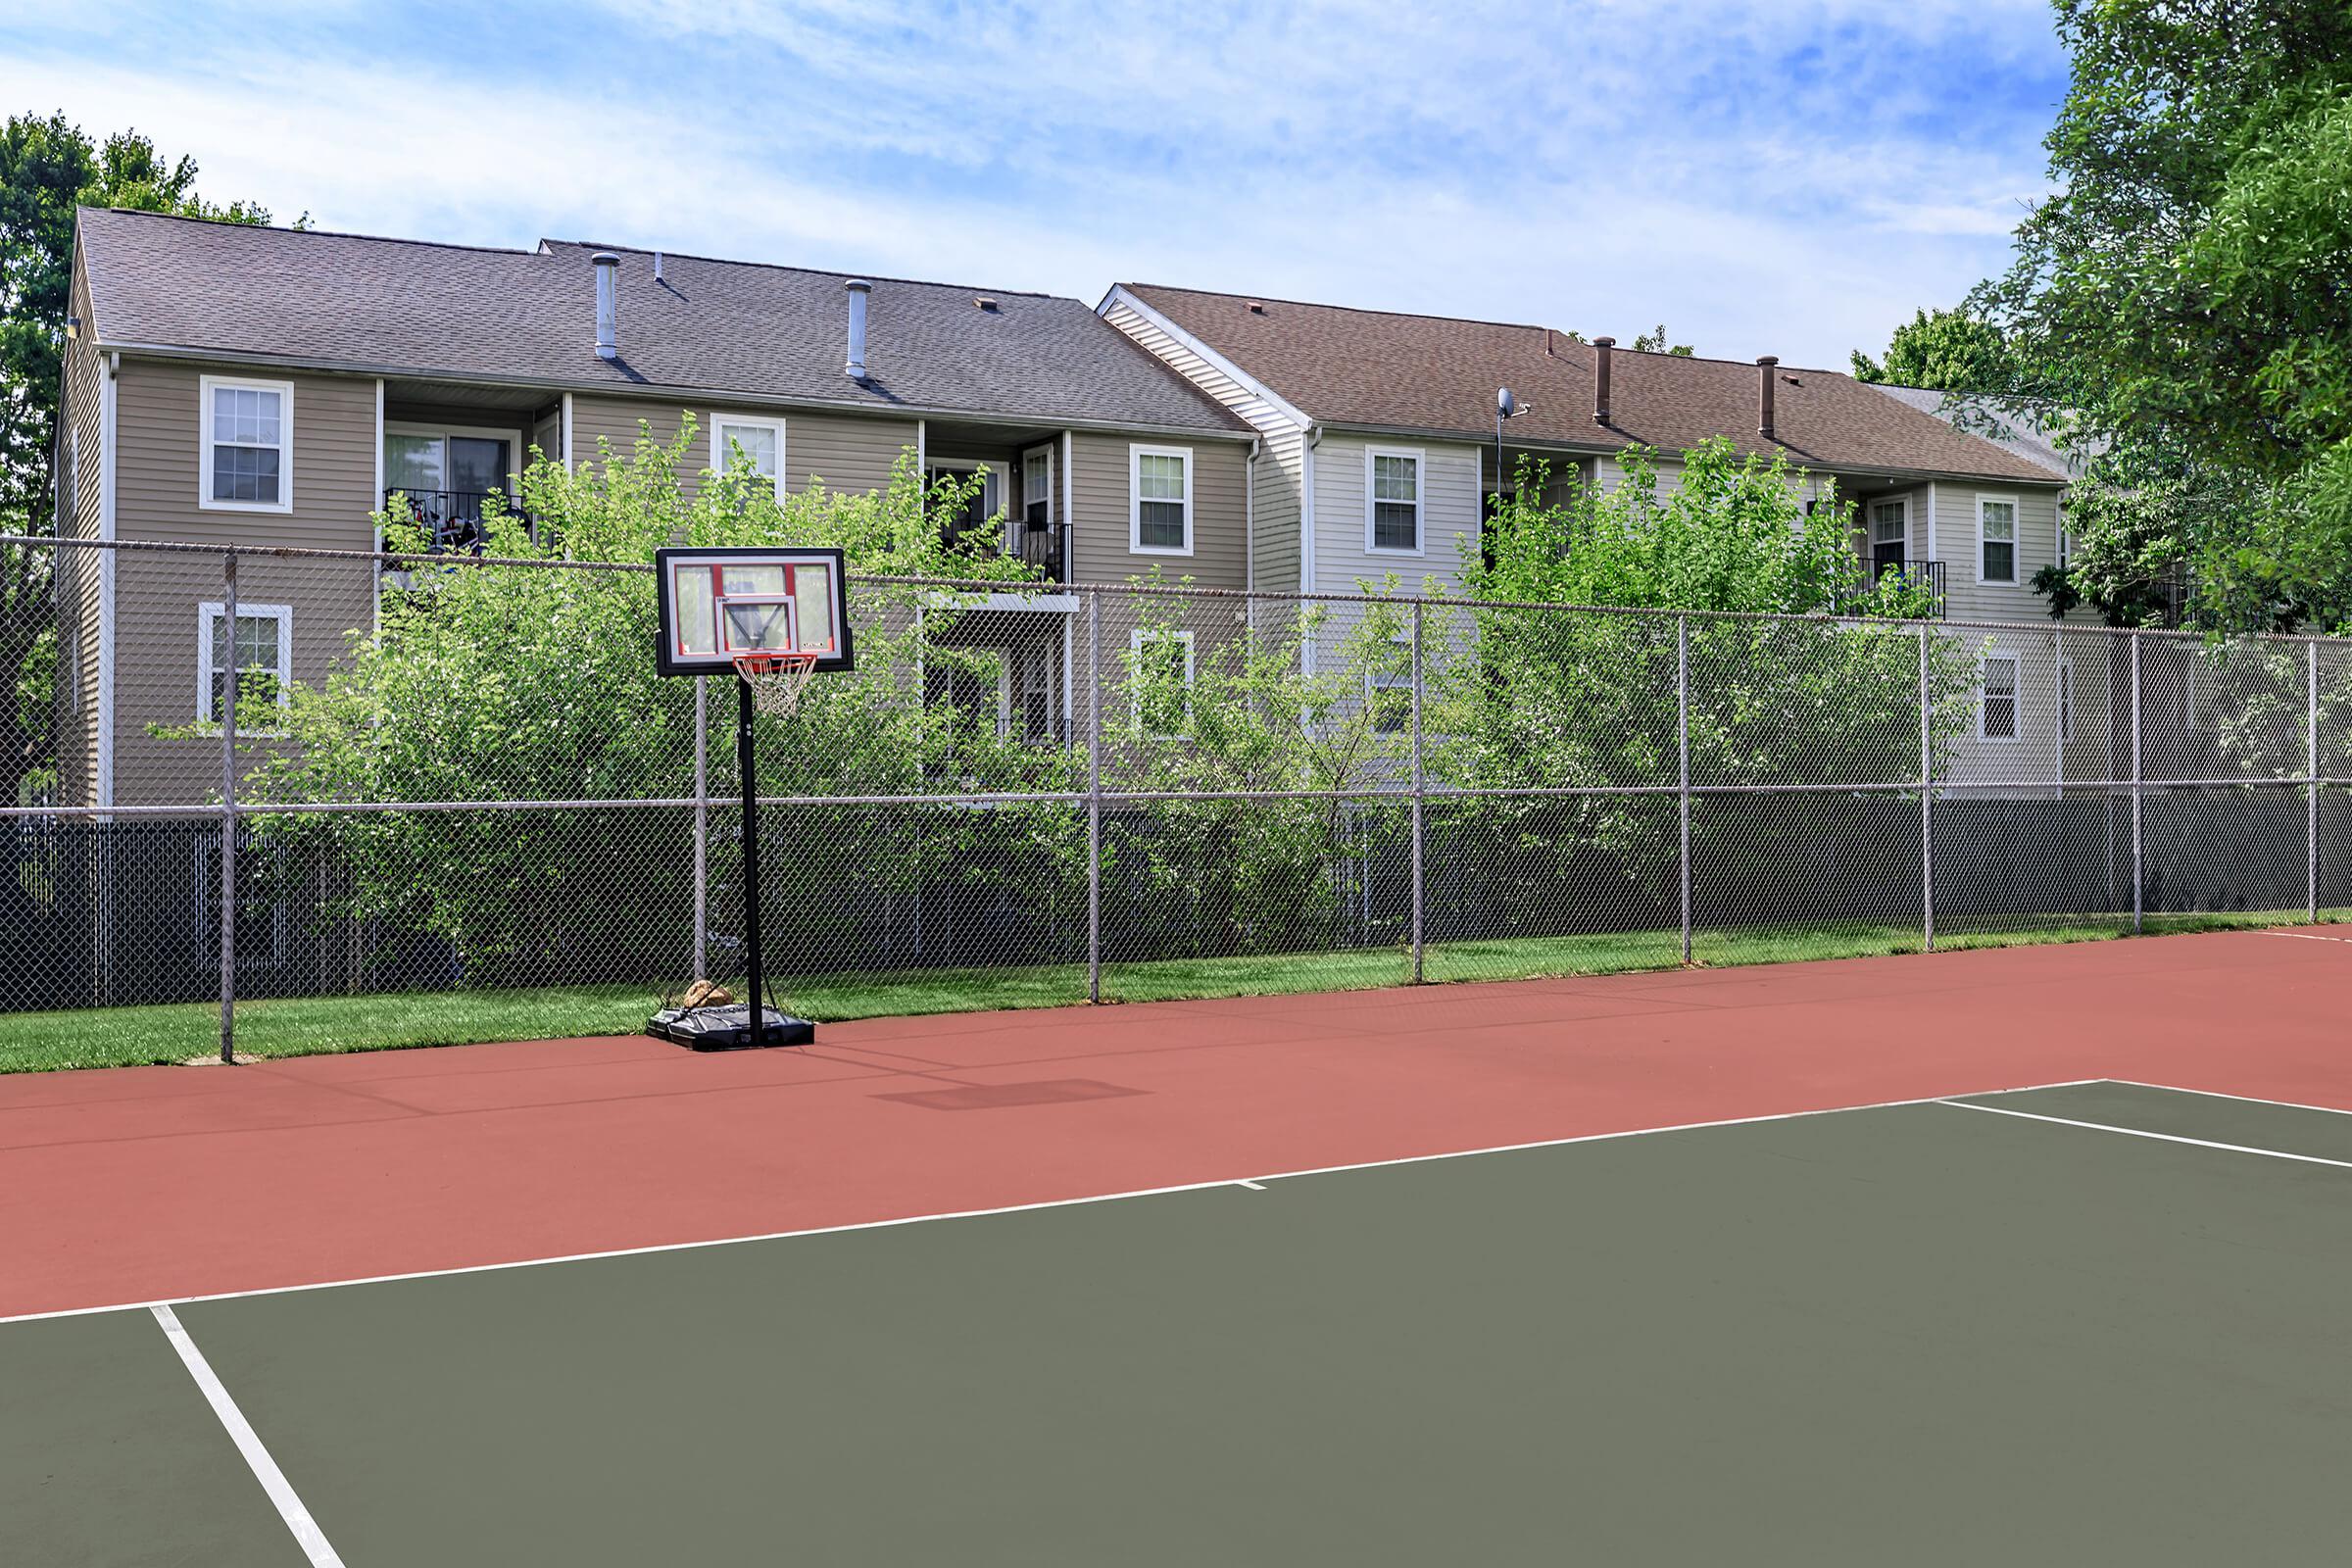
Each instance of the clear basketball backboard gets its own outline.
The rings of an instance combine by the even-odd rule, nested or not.
[[[814,653],[817,672],[848,669],[854,664],[841,552],[829,549],[713,548],[679,547],[657,552],[660,625],[659,669],[664,675],[732,673],[739,657],[756,654]]]

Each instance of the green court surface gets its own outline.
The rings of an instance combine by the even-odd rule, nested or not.
[[[2352,1114],[2099,1083],[1642,1134],[799,1237],[177,1304],[176,1319],[251,1432],[256,1464],[147,1308],[0,1325],[0,1562],[77,1564],[2314,1564],[2345,1561],[2352,1531]],[[317,1530],[298,1545],[285,1505]]]

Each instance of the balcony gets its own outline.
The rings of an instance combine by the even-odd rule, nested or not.
[[[1856,598],[1892,575],[1902,587],[1925,589],[1930,597],[1927,618],[1943,619],[1946,613],[1946,564],[1940,561],[1902,560],[1884,557],[1865,562],[1866,577],[1857,586]]]
[[[523,517],[517,499],[503,491],[406,491],[397,489],[385,492],[385,510],[395,514],[403,505],[425,534],[431,553],[482,554],[487,545],[484,515],[495,513]]]
[[[1067,527],[1059,523],[1035,525],[1016,519],[1007,522],[1006,553],[1037,568],[1050,582],[1064,583],[1070,580],[1068,556],[1066,547]]]

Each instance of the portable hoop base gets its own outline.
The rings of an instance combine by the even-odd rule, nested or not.
[[[750,1009],[745,1004],[693,1009],[663,1009],[648,1020],[648,1034],[696,1051],[719,1051],[807,1045],[813,1041],[813,1023],[782,1013],[773,1007],[763,1008],[757,1040],[750,1026]]]

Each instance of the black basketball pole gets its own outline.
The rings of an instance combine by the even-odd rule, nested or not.
[[[756,1050],[762,1046],[763,1010],[758,816],[758,785],[754,765],[754,700],[751,682],[739,670],[737,757],[743,796],[742,847],[743,851],[744,904],[749,1047]]]

